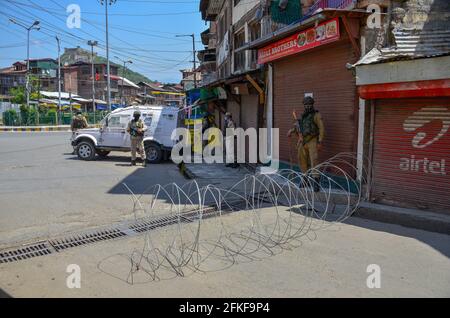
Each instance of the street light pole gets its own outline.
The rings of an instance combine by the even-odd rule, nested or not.
[[[29,107],[30,97],[29,76],[30,62],[29,64],[30,46],[30,33],[32,29],[40,30],[39,29],[41,28],[38,26],[40,23],[38,20],[34,21],[32,25],[28,27],[18,22],[14,19],[10,18],[9,20],[13,23],[24,28],[27,32],[27,61],[26,82],[26,91],[27,103],[27,107]]]
[[[197,75],[196,68],[197,70],[196,63],[196,51],[195,38],[195,34],[189,34],[185,35],[176,35],[176,37],[192,37],[193,45],[193,66],[194,84],[194,88],[196,88],[198,87],[197,82]]]
[[[56,40],[58,45],[58,103],[59,117],[61,117],[61,68],[60,49],[60,40],[58,36],[56,36]],[[59,118],[59,122],[61,125],[61,118]]]
[[[196,53],[195,38],[195,34],[192,34],[193,46],[193,52],[194,60],[193,58],[194,71],[193,69],[194,75],[194,88],[197,88],[197,73],[196,68],[197,70],[196,63]]]
[[[94,59],[94,46],[98,46],[98,42],[89,40],[88,43],[89,46],[91,46],[91,66],[92,86],[92,101],[94,116],[94,125],[96,120],[95,115],[96,108],[95,101],[95,78]]]
[[[100,0],[102,5],[105,4],[105,13],[106,33],[106,48],[107,68],[107,98],[108,110],[111,111],[111,96],[110,77],[110,70],[109,49],[109,39],[108,18],[108,2],[110,6],[111,5],[113,4],[117,1],[115,0]]]

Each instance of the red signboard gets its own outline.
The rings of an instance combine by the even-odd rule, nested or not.
[[[336,41],[340,39],[339,22],[339,18],[335,18],[324,22],[315,27],[307,29],[288,37],[278,41],[258,50],[258,64],[262,64],[284,57],[304,51],[327,43]]]

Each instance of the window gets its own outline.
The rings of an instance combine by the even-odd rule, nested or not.
[[[109,117],[108,122],[108,127],[113,128],[126,128],[130,120],[129,116],[127,115],[113,115]]]
[[[82,74],[85,75],[90,75],[91,73],[91,69],[88,67],[83,67],[81,70]]]
[[[221,43],[227,31],[229,24],[228,10],[227,7],[224,11],[224,13],[220,16],[218,20],[217,31],[217,35],[218,43]]]
[[[249,28],[250,42],[254,41],[260,38],[261,36],[261,24],[258,20],[258,22],[252,23],[249,26]],[[257,50],[251,50],[250,53],[250,58],[249,65],[251,69],[255,69],[257,67],[257,63],[258,57]]]
[[[236,52],[234,54],[234,70],[235,72],[239,71],[244,70],[245,66],[245,50],[240,50],[242,51]],[[235,50],[241,47],[245,44],[245,31],[244,29],[235,34],[234,41],[234,48]]]
[[[146,118],[145,116],[144,122],[147,127],[150,127],[152,123],[152,116],[150,113]]]

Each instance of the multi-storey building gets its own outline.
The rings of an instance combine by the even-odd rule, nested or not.
[[[219,115],[225,110],[231,112],[240,127],[267,127],[269,131],[269,150],[277,141],[281,167],[297,166],[292,161],[293,145],[285,136],[303,110],[302,100],[307,96],[313,96],[325,122],[326,136],[318,159],[322,162],[340,153],[353,153],[355,158],[349,161],[358,169],[351,177],[367,186],[368,200],[448,212],[450,207],[448,197],[450,186],[449,155],[450,81],[449,66],[450,4],[447,0],[264,0],[257,1],[245,0],[225,1],[219,0],[202,0],[200,6],[203,20],[216,24],[216,61],[217,79],[203,84],[202,90],[222,89],[226,94],[220,94],[215,101]],[[279,140],[271,140],[274,130],[278,128]],[[423,189],[426,198],[417,196],[418,189]]]
[[[9,95],[11,88],[25,87],[26,81],[26,66],[27,68],[26,62],[18,62],[14,63],[11,67],[5,68],[0,70],[0,95]]]
[[[92,64],[85,62],[78,62],[63,68],[64,80],[64,91],[70,93],[75,94],[87,99],[92,99]],[[95,99],[99,99],[104,101],[107,100],[107,67],[106,63],[95,63],[94,65],[95,79]],[[111,101],[114,102],[120,103],[119,83],[118,68],[112,64],[110,67],[110,83]]]
[[[33,80],[33,86],[35,90],[54,91],[58,89],[57,75],[58,65],[54,59],[48,58],[44,58],[40,59],[30,59],[29,63],[30,71],[29,70],[30,80]],[[27,62],[25,61],[18,61],[10,67],[0,70],[0,94],[4,95],[8,95],[11,88],[15,87],[26,86]]]

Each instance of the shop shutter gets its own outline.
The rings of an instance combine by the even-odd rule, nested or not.
[[[449,99],[426,98],[398,100],[384,100],[376,103],[375,116],[373,169],[372,198],[376,201],[391,203],[397,205],[428,209],[450,213],[450,103]]]
[[[305,93],[313,93],[316,101],[316,108],[322,115],[325,127],[325,137],[323,150],[320,154],[320,162],[324,161],[337,154],[344,152],[356,152],[355,146],[357,137],[356,133],[355,110],[356,95],[355,80],[353,73],[345,68],[346,64],[355,60],[352,48],[349,42],[345,40],[274,62],[274,127],[280,129],[280,159],[286,162],[290,161],[290,144],[286,134],[293,124],[292,110],[296,110],[298,117],[303,113],[303,99]],[[297,165],[297,156],[295,150],[292,146],[293,165]]]

